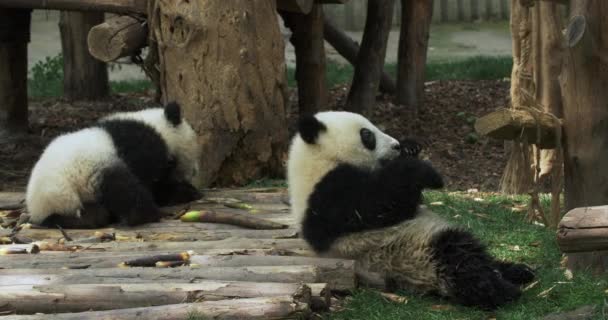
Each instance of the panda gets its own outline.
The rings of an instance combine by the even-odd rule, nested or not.
[[[442,188],[443,179],[429,163],[416,158],[421,146],[412,144],[403,150],[399,142],[383,132],[361,115],[347,112],[327,111],[303,117],[299,120],[298,131],[291,142],[287,164],[288,191],[293,214],[299,223],[301,235],[318,255],[357,260],[358,274],[364,278],[368,275],[381,275],[388,290],[405,289],[446,297],[459,304],[491,310],[517,299],[521,294],[520,285],[531,282],[535,276],[532,270],[525,265],[499,261],[489,255],[483,244],[468,231],[452,225],[421,205],[422,190]]]
[[[61,226],[67,228],[97,228],[116,223],[125,224],[129,226],[158,221],[162,215],[157,207],[195,200],[202,197],[198,190],[199,174],[198,156],[201,152],[194,129],[182,118],[180,105],[172,101],[162,108],[152,108],[134,112],[123,112],[112,114],[101,119],[91,127],[56,137],[46,148],[32,170],[26,190],[26,205],[31,223],[49,227]]]

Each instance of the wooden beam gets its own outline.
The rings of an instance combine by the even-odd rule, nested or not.
[[[277,0],[277,9],[281,11],[285,11],[292,12],[307,14],[311,12],[315,0]]]
[[[114,61],[122,57],[133,55],[141,48],[147,46],[147,28],[141,21],[130,16],[120,16],[107,19],[105,22],[94,27],[89,32],[87,40],[89,53],[97,59],[106,62]]]
[[[534,116],[530,112],[520,109],[503,108],[482,117],[477,120],[475,124],[475,128],[478,133],[482,135],[486,135],[492,138],[503,140],[513,140],[519,137],[525,137],[529,143],[537,144],[537,122]],[[539,113],[539,119],[540,131],[541,135],[539,148],[548,149],[555,148],[556,144],[555,137],[556,131],[554,118],[545,113]]]
[[[73,11],[99,11],[117,13],[136,13],[145,14],[147,11],[147,0],[0,0],[0,7],[15,8],[47,9]]]

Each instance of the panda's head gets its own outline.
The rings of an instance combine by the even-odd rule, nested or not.
[[[299,122],[298,134],[303,143],[302,148],[314,158],[339,164],[344,163],[362,168],[375,169],[383,163],[400,156],[400,145],[397,140],[381,131],[367,119],[356,113],[331,111],[317,113],[316,115],[303,117]]]
[[[142,122],[150,126],[156,130],[166,144],[175,169],[173,173],[178,180],[184,180],[199,188],[201,184],[199,162],[201,150],[196,133],[188,122],[182,118],[182,114],[180,105],[174,102],[170,102],[163,108],[152,108],[134,112],[123,112],[113,114],[102,119],[102,121],[116,119],[128,119]]]
[[[306,203],[316,184],[331,170],[342,164],[349,164],[363,169],[374,170],[381,167],[383,163],[400,156],[400,145],[398,141],[380,130],[366,118],[358,114],[347,112],[330,111],[317,113],[313,116],[306,116],[301,118],[298,125],[298,132],[293,139],[291,144],[287,166],[287,176],[292,207],[292,211],[298,216],[302,215],[306,207]]]

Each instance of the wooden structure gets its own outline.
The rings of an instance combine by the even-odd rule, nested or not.
[[[46,319],[49,313],[57,313],[53,319],[104,319],[109,318],[132,319],[187,319],[191,312],[215,319],[233,318],[237,316],[254,319],[308,318],[313,312],[327,311],[331,303],[331,291],[348,291],[356,287],[354,260],[318,258],[298,236],[286,200],[286,189],[251,189],[247,190],[207,190],[204,198],[192,204],[164,209],[167,214],[175,216],[186,210],[205,210],[259,218],[287,225],[288,229],[268,230],[246,229],[232,225],[212,223],[185,223],[170,217],[160,222],[132,228],[109,228],[94,230],[67,230],[25,228],[16,233],[9,228],[0,231],[0,290],[0,313],[6,316],[1,319]],[[21,203],[21,194],[0,194],[0,208],[18,208]],[[4,224],[16,215],[1,210]]]
[[[608,272],[608,206],[602,206],[575,208],[567,213],[560,222],[558,230],[557,242],[561,250],[566,256],[566,267],[575,270],[589,270],[596,274],[602,274]]]

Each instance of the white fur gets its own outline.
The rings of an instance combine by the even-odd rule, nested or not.
[[[341,163],[347,163],[358,167],[372,169],[377,168],[381,159],[388,159],[395,158],[400,153],[392,148],[398,141],[380,130],[364,117],[355,113],[345,112],[329,111],[317,113],[315,117],[324,124],[328,131],[321,132],[316,144],[307,144],[298,134],[293,139],[289,152],[289,158],[287,172],[292,211],[298,222],[302,219],[306,209],[308,197],[312,193],[317,182],[329,172]],[[372,151],[365,148],[361,142],[360,131],[364,127],[374,132],[376,139],[376,148]]]
[[[101,169],[110,166],[115,162],[119,160],[112,140],[107,132],[99,128],[89,128],[57,137],[47,147],[34,167],[30,176],[26,193],[26,203],[31,223],[40,223],[48,216],[53,213],[71,215],[78,214],[83,202],[94,200],[95,191],[98,185]]]

